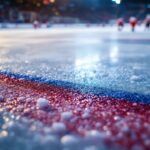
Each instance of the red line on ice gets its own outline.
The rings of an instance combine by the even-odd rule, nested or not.
[[[149,149],[150,145],[150,105],[135,103],[130,102],[125,100],[120,100],[109,97],[91,95],[89,94],[83,94],[77,91],[70,90],[59,87],[22,80],[10,78],[0,74],[0,109],[11,112],[17,115],[26,117],[41,121],[46,125],[51,126],[55,122],[62,122],[66,124],[68,132],[75,133],[84,136],[86,132],[94,129],[106,133],[107,136],[103,138],[105,142],[113,145],[114,143],[126,148],[130,149],[136,144],[140,146],[144,149]],[[37,108],[37,101],[39,98],[43,98],[49,101],[49,107],[42,109]],[[72,114],[71,118],[67,119],[62,118],[63,112],[71,112]]]

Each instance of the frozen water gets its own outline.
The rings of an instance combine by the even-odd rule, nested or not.
[[[84,118],[89,118],[90,116],[90,111],[89,110],[85,110],[82,115],[82,118],[86,119]]]
[[[10,113],[4,112],[0,112],[0,143],[1,147],[0,148],[4,150],[21,150],[19,149],[26,150],[42,150],[40,149],[47,150],[64,150],[62,149],[68,148],[71,150],[75,149],[76,150],[82,150],[83,148],[87,146],[83,144],[83,138],[81,141],[81,138],[75,135],[68,135],[64,133],[64,134],[59,137],[57,133],[53,133],[50,131],[51,129],[47,127],[40,122],[34,120],[28,119],[21,117],[17,117]],[[57,126],[55,123],[55,128],[60,129],[61,125],[57,123]],[[104,150],[108,150],[108,148],[103,145],[104,149]]]
[[[49,101],[43,98],[39,98],[37,101],[37,108],[39,109],[43,109],[48,107],[49,105]]]
[[[94,27],[88,28],[82,27],[72,28],[58,28],[35,30],[30,29],[20,30],[13,29],[7,30],[0,30],[0,70],[1,74],[7,74],[8,76],[20,78],[21,83],[17,80],[19,84],[23,83],[24,79],[69,87],[76,84],[82,90],[90,93],[95,90],[106,97],[96,98],[94,95],[82,96],[72,92],[68,92],[65,90],[61,90],[57,87],[47,91],[39,84],[29,89],[23,86],[18,85],[14,80],[12,84],[7,85],[9,79],[1,80],[1,88],[2,98],[0,95],[0,103],[3,107],[0,116],[0,144],[3,149],[19,149],[36,150],[41,149],[46,150],[50,148],[54,150],[56,149],[65,150],[69,148],[73,149],[72,145],[79,143],[79,147],[75,150],[86,149],[107,149],[103,143],[105,139],[112,137],[112,141],[122,141],[125,146],[128,145],[129,140],[133,141],[141,141],[135,145],[131,149],[142,148],[142,142],[145,141],[145,145],[149,147],[149,120],[147,116],[149,116],[149,106],[140,105],[137,103],[120,102],[106,96],[111,96],[110,92],[120,94],[120,91],[132,93],[136,93],[150,96],[150,33],[138,28],[136,32],[132,33],[128,30],[119,33],[115,28],[108,28]],[[54,107],[56,111],[44,111],[45,107],[49,107],[49,101]],[[78,132],[83,134],[82,140],[76,135]],[[4,110],[12,112],[16,114],[5,113]],[[20,117],[20,115],[27,116],[27,118]],[[133,124],[134,131],[130,130]],[[136,135],[140,137],[136,140]],[[35,117],[35,120],[30,119]],[[96,101],[94,104],[92,101]],[[139,132],[141,130],[144,132]]]
[[[62,122],[56,122],[52,124],[52,127],[53,131],[57,133],[58,134],[65,133],[66,131],[66,127],[64,123]]]
[[[95,142],[100,140],[101,139],[105,137],[103,136],[107,136],[105,134],[101,133],[100,132],[96,130],[91,130],[93,131],[88,131],[86,134],[86,138],[90,141],[95,141]]]
[[[149,147],[149,142],[145,140],[150,138],[149,115],[150,105],[146,105],[135,102],[123,101],[113,98],[105,96],[98,96],[90,94],[86,94],[60,87],[36,83],[24,80],[13,79],[0,74],[0,93],[4,100],[0,102],[0,108],[1,112],[0,117],[0,136],[5,137],[3,147],[7,147],[9,143],[8,140],[10,139],[9,135],[14,134],[13,138],[15,141],[10,141],[15,144],[12,148],[19,146],[21,140],[22,144],[26,144],[31,145],[31,148],[36,147],[36,142],[39,149],[38,144],[42,145],[41,148],[46,148],[48,142],[51,147],[56,146],[56,149],[68,149],[69,145],[74,145],[74,138],[81,137],[81,140],[79,140],[78,147],[71,146],[70,150],[78,150],[86,148],[90,148],[93,146],[98,149],[102,149],[105,147],[105,143],[109,145],[111,150],[115,146],[119,146],[121,141],[124,148],[128,147],[132,147],[138,144],[144,148]],[[45,109],[45,105],[47,108],[48,101],[52,109]],[[34,140],[30,142],[26,142],[29,138]],[[42,109],[38,109],[42,102]],[[34,133],[34,137],[27,134]],[[39,99],[39,106],[36,106]],[[10,126],[10,130],[6,129]],[[29,148],[25,148],[30,150],[30,145]],[[8,112],[11,112],[10,116]],[[17,128],[13,127],[17,125]],[[19,132],[21,127],[21,133]],[[114,149],[120,149],[119,147]],[[44,104],[44,110],[43,107],[43,102]]]
[[[68,147],[72,148],[70,147],[76,146],[79,142],[80,144],[80,140],[82,140],[78,137],[73,135],[66,135],[61,138],[61,142],[64,146]]]
[[[23,118],[16,117],[9,113],[2,113],[1,111],[0,116],[0,126],[1,124],[0,131],[0,143],[1,147],[0,149],[7,150],[20,150],[18,149],[27,150],[40,150],[44,145],[44,150],[49,150],[49,144],[51,144],[51,149],[55,150],[60,149],[61,149],[61,147],[58,137],[55,135],[49,135],[49,133],[43,132],[44,130],[41,131],[41,127],[40,123],[34,120],[30,120]],[[47,127],[42,126],[42,128],[46,128]]]
[[[86,91],[92,91],[95,87],[108,90],[116,91],[120,91],[150,95],[150,50],[150,35],[148,31],[144,31],[144,29],[139,29],[134,33],[130,32],[130,30],[126,30],[122,32],[118,32],[113,26],[112,31],[108,28],[94,27],[89,28],[79,27],[75,28],[58,28],[35,30],[30,29],[10,30],[1,30],[0,33],[0,71],[4,73],[10,73],[15,75],[19,74],[20,75],[26,76],[30,79],[34,78],[42,82],[52,83],[54,81],[58,81],[63,83],[57,83],[57,85],[69,83],[79,84],[90,87]],[[81,90],[85,90],[83,86]]]
[[[0,96],[0,102],[3,102],[4,101],[4,97],[2,96]]]
[[[66,120],[70,120],[71,119],[73,115],[72,112],[63,112],[61,115],[62,119]]]

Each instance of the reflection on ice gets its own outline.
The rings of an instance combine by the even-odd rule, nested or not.
[[[119,50],[117,46],[115,46],[111,48],[110,51],[110,58],[112,63],[117,63],[118,61],[118,57],[119,53],[118,55],[119,51]]]
[[[90,65],[98,63],[100,61],[100,57],[97,55],[92,55],[91,53],[91,55],[79,58],[78,57],[75,61],[75,64],[77,68],[79,67],[80,68],[81,67],[86,69],[90,69],[89,68]]]
[[[150,74],[149,67],[150,69],[150,52],[148,51],[150,47],[148,41],[150,34],[139,32],[133,33],[135,34],[125,32],[119,33],[117,32],[103,31],[99,28],[91,27],[93,28],[87,29],[87,28],[67,30],[63,29],[47,30],[42,30],[34,31],[29,30],[23,31],[24,30],[18,31],[7,32],[3,31],[0,38],[6,41],[3,44],[3,48],[0,49],[0,72],[10,72],[14,74],[24,75],[32,77],[37,77],[42,79],[40,80],[49,81],[54,80],[78,84],[87,84],[91,87],[94,86],[106,89],[115,90],[127,91],[128,92],[135,93],[149,94]],[[15,38],[15,32],[18,36]],[[12,43],[11,38],[13,41]]]
[[[86,54],[85,57],[77,58],[75,62],[75,69],[74,67],[75,73],[75,79],[80,82],[81,80],[85,83],[89,83],[93,82],[93,80],[96,76],[96,72],[97,68],[95,68],[95,66],[98,62],[100,66],[100,58],[99,56],[94,54],[93,56],[92,54],[88,56]]]

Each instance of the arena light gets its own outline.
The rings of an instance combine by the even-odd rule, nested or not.
[[[56,2],[54,1],[56,0],[43,0],[43,2],[46,6],[47,5],[51,3],[51,4]]]
[[[121,0],[116,0],[116,4],[120,4],[121,2]]]
[[[55,0],[49,0],[50,3],[55,3]]]
[[[111,0],[114,2],[119,5],[121,2],[121,0]]]

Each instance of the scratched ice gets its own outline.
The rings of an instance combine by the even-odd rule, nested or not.
[[[119,91],[142,94],[146,95],[150,95],[150,47],[150,36],[149,32],[141,31],[141,30],[134,33],[127,31],[120,33],[114,30],[112,32],[95,27],[90,29],[83,28],[65,29],[42,30],[36,31],[29,30],[21,31],[0,31],[0,70],[2,72],[10,72],[15,74],[24,75],[35,77],[39,77],[43,82],[54,81],[54,80],[84,85],[88,87],[87,91],[93,90],[93,87],[111,90],[114,91]],[[81,90],[84,90],[83,86]],[[99,93],[100,89],[98,89]]]
[[[109,97],[102,97],[101,95],[112,96],[116,99],[118,94],[124,97],[129,93],[138,93],[140,95],[150,97],[150,36],[149,32],[138,30],[134,33],[130,33],[129,31],[117,32],[114,28],[110,30],[102,29],[98,27],[86,28],[80,28],[66,29],[62,28],[60,29],[54,28],[50,29],[36,30],[29,29],[23,30],[0,30],[0,73],[14,77],[20,78],[20,80],[13,80],[4,76],[0,76],[0,141],[0,146],[4,149],[18,150],[22,149],[29,150],[45,150],[49,149],[56,150],[60,149],[65,150],[87,150],[108,149],[109,142],[113,143],[110,149],[119,149],[116,144],[122,142],[125,150],[129,146],[133,149],[141,149],[150,145],[149,111],[150,105],[143,105],[135,102],[130,104],[128,101],[119,101]],[[84,92],[93,92],[101,97],[86,95],[68,91],[57,87],[37,84],[33,85],[29,83],[29,86],[22,80],[23,78],[57,85],[77,88]],[[131,100],[137,96],[133,94],[133,97],[127,97]],[[96,103],[92,103],[93,99]],[[125,92],[125,95],[120,94]],[[132,131],[129,130],[133,127]],[[113,95],[115,92],[117,95]]]

